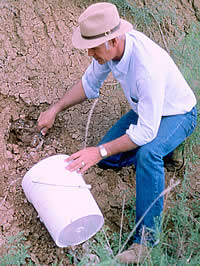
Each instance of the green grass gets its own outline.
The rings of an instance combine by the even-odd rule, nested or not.
[[[27,262],[26,260],[30,258],[29,254],[28,253],[28,247],[24,245],[24,241],[26,240],[23,236],[23,231],[16,236],[10,237],[7,239],[7,243],[5,247],[6,251],[7,250],[4,255],[0,257],[0,266],[13,265],[33,265],[31,264],[27,264]]]
[[[26,245],[26,239],[23,235],[23,231],[19,233],[18,234],[7,238],[7,241],[3,247],[5,251],[3,255],[1,256],[0,257],[0,266],[19,266],[23,265],[30,266],[36,265],[32,260],[30,255],[29,252],[29,246]],[[51,266],[63,266],[62,261],[59,263],[56,262],[51,264]]]
[[[195,146],[199,145],[200,131],[199,122],[200,124],[200,66],[200,22],[191,24],[189,33],[185,35],[183,39],[177,44],[177,46],[171,49],[172,56],[190,86],[193,90],[196,96],[197,100],[197,107],[198,111],[197,124],[196,128],[193,134],[186,140],[185,145],[186,150],[187,154],[190,158],[190,160],[195,161],[196,156],[193,150]]]
[[[149,5],[150,4],[146,4],[138,6],[136,2],[133,0],[128,0],[130,1],[124,0],[125,1],[119,0],[111,0],[108,2],[110,2],[116,5],[119,11],[121,16],[124,16],[131,15],[132,19],[132,22],[136,24],[138,27],[142,26],[141,30],[142,29],[146,26],[151,26],[151,25],[154,21],[154,20],[153,16],[159,23],[162,23],[166,17],[170,18],[172,22],[172,24],[175,24],[176,20],[176,14],[173,3],[169,0],[154,0],[153,4]]]
[[[171,201],[172,207],[164,214],[163,221],[163,230],[161,234],[159,234],[160,242],[157,246],[150,250],[150,254],[146,261],[141,265],[166,265],[199,265],[200,257],[200,209],[197,196],[193,195],[193,200],[191,204],[190,200],[188,171],[186,171],[183,182],[176,190],[176,198]],[[78,265],[78,266],[85,265],[93,265],[89,258],[92,254],[97,256],[99,261],[99,262],[94,265],[121,265],[114,259],[119,250],[119,231],[110,235],[105,228],[97,233],[93,240],[89,240],[89,248],[88,253]],[[125,210],[126,214],[133,222],[133,215],[129,211]],[[122,238],[122,245],[128,236],[128,232],[127,231]],[[195,208],[195,216],[193,210]]]

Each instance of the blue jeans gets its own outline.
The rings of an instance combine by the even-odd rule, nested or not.
[[[181,115],[165,116],[162,117],[159,129],[156,138],[150,142],[133,150],[105,158],[99,162],[99,167],[104,169],[113,168],[119,168],[134,164],[136,169],[136,223],[137,223],[151,204],[160,194],[165,189],[164,166],[163,158],[170,153],[186,139],[193,131],[196,125],[197,111],[195,106],[190,112]],[[154,245],[156,240],[155,237],[155,232],[159,225],[160,227],[160,222],[155,222],[161,220],[164,202],[164,197],[160,197],[159,199],[145,216],[137,228],[134,237],[133,242],[141,244],[142,238],[141,232],[143,227],[144,229],[146,237],[146,241]],[[135,112],[131,110],[120,119],[107,133],[98,145],[111,141],[123,135],[124,135],[130,124],[137,124],[138,116]]]

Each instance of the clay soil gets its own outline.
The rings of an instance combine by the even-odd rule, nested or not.
[[[62,265],[71,265],[66,254],[81,249],[81,245],[71,248],[59,248],[55,244],[44,226],[37,217],[37,213],[33,207],[27,200],[22,189],[21,184],[24,175],[35,163],[49,156],[60,153],[65,154],[71,154],[84,146],[85,132],[89,112],[93,103],[92,100],[72,108],[59,114],[55,122],[54,126],[42,140],[38,136],[36,130],[36,123],[40,112],[46,110],[48,106],[55,102],[79,79],[91,60],[87,55],[87,51],[78,51],[72,47],[71,40],[73,29],[77,24],[77,20],[84,7],[82,1],[52,0],[17,0],[0,0],[0,150],[0,257],[5,253],[4,246],[7,237],[11,236],[23,231],[26,238],[25,245],[30,245],[29,251],[32,261],[39,265],[50,265],[54,262],[58,263],[62,261]],[[110,232],[119,232],[124,190],[126,192],[126,204],[135,192],[135,172],[133,167],[125,168],[117,172],[112,170],[103,171],[94,165],[84,176],[85,181],[92,186],[92,193],[104,215],[105,223]],[[106,132],[129,108],[121,90],[110,75],[102,88],[100,97],[92,116],[87,139],[87,146],[96,145]],[[179,17],[178,24],[179,29],[187,31],[192,21],[200,20],[200,10],[199,1],[178,0],[174,3]],[[193,170],[190,175],[191,183],[191,193],[200,193],[200,174],[198,165],[190,165]],[[165,28],[166,40],[174,42],[179,36],[170,21],[166,21]],[[178,179],[183,178],[183,171],[175,172],[166,170],[166,185],[170,182],[171,178]],[[152,37],[163,46],[162,37],[156,23]],[[135,1],[142,5],[143,1]],[[199,157],[198,147],[196,151]]]

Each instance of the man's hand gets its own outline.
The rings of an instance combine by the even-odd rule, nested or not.
[[[83,173],[89,168],[94,165],[98,163],[102,158],[100,154],[99,149],[98,147],[88,147],[73,154],[64,161],[68,162],[72,161],[71,162],[66,168],[68,170],[72,172],[78,170],[78,173]]]
[[[41,132],[43,136],[47,133],[48,129],[50,129],[53,125],[57,114],[63,110],[69,108],[86,100],[87,98],[81,80],[79,80],[71,89],[66,92],[60,100],[53,105],[46,111],[41,113],[38,119],[38,121],[37,130]]]
[[[50,108],[44,112],[41,113],[38,119],[37,124],[37,130],[43,134],[41,135],[45,135],[47,133],[48,129],[49,129],[53,126],[56,116],[57,113],[55,112],[54,108],[50,107],[52,108]]]

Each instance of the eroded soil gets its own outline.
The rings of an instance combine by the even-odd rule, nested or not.
[[[0,131],[0,248],[0,256],[5,252],[4,245],[7,237],[22,231],[27,239],[25,245],[30,245],[29,252],[33,261],[38,265],[49,265],[54,262],[62,261],[62,265],[71,265],[65,253],[80,251],[82,245],[72,248],[57,248],[44,226],[37,217],[37,213],[25,197],[21,185],[22,178],[33,165],[42,159],[58,153],[71,154],[83,147],[85,139],[85,131],[88,117],[93,101],[86,102],[58,115],[54,126],[42,140],[38,136],[35,128],[37,119],[40,113],[62,96],[67,89],[80,78],[90,61],[85,51],[78,51],[72,47],[71,40],[72,32],[77,23],[77,19],[82,11],[83,5],[81,1],[48,0],[9,1],[1,0],[0,5]],[[119,232],[124,190],[126,192],[126,203],[135,192],[134,167],[129,167],[117,172],[110,170],[103,171],[94,165],[84,176],[86,182],[92,185],[92,193],[103,213],[106,225],[111,232]],[[129,108],[121,90],[116,84],[111,75],[106,81],[101,91],[101,96],[94,110],[90,124],[87,141],[87,145],[96,145],[106,132]],[[192,21],[200,20],[200,6],[198,0],[188,1],[178,1],[174,2],[179,19],[179,32],[188,29]],[[191,165],[192,170],[191,177],[191,193],[200,191],[200,175],[198,165]],[[169,21],[166,21],[164,29],[167,43],[174,42],[180,35]],[[183,175],[183,171],[175,173],[166,170],[166,185],[170,182],[171,178],[180,179]],[[164,46],[162,36],[155,22],[155,28],[152,35],[157,42]],[[141,1],[136,1],[141,5]]]

